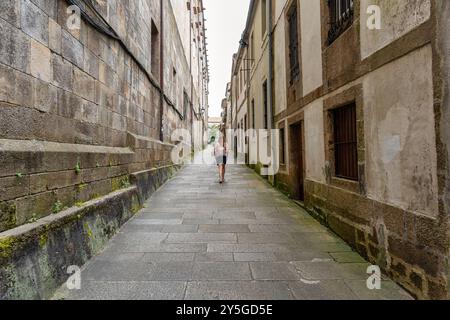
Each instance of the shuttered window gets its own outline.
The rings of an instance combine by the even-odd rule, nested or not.
[[[335,161],[335,177],[358,181],[358,170],[357,147],[357,137],[356,114],[356,107],[354,103],[342,107],[334,110],[333,111],[334,139]]]

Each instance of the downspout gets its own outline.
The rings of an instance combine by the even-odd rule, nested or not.
[[[269,99],[268,98],[269,104],[269,110],[268,121],[269,121],[268,125],[269,131],[274,129],[274,115],[273,100],[274,102],[273,95],[273,81],[274,77],[273,70],[274,72],[273,51],[273,32],[274,34],[273,25],[273,21],[272,16],[273,12],[272,4],[272,0],[268,0],[269,6],[268,22],[269,30],[269,79],[268,83]],[[272,159],[277,152],[275,149],[276,141],[274,141],[270,131],[271,142],[271,153]],[[275,176],[269,178],[274,185],[275,182]]]
[[[247,43],[246,54],[246,71],[247,75],[246,84],[246,94],[247,112],[246,127],[248,131],[250,128],[250,103],[251,105],[250,96],[250,79],[251,75],[252,61],[250,61],[251,57],[249,55],[249,46]],[[247,132],[244,132],[244,141],[246,145],[246,151],[245,149],[246,155],[246,165],[250,165],[250,140],[248,136],[247,137]]]
[[[269,130],[273,128],[273,68],[274,70],[273,61],[273,32],[272,9],[272,0],[268,0],[269,8],[268,20],[269,32],[269,45],[268,43],[269,49],[269,69],[268,90],[269,100],[268,98],[269,105],[268,126]]]
[[[164,15],[163,4],[164,0],[160,0],[160,35],[161,33],[160,40],[160,89],[161,87],[160,96],[160,115],[159,113],[160,119],[160,141],[164,143],[164,131],[163,124],[164,102],[164,24],[163,13]]]
[[[192,19],[193,3],[191,0],[189,11],[189,43],[190,47],[189,52],[190,60],[189,64],[190,72],[190,78],[191,82],[190,87],[190,97],[189,106],[191,110],[191,150],[193,154],[195,151],[194,127],[194,121],[193,90],[193,85],[192,64]]]

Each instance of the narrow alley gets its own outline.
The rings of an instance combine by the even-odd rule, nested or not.
[[[0,301],[29,300],[181,300],[185,301],[210,300],[258,300],[271,305],[271,300],[292,300],[297,312],[300,300],[444,300],[450,298],[450,0],[81,0],[0,0]]]
[[[82,290],[68,291],[66,285],[56,294],[55,299],[159,299],[169,300],[250,299],[262,300],[319,299],[410,299],[409,295],[390,280],[382,281],[382,290],[369,290],[366,285],[368,264],[348,247],[343,241],[334,235],[281,193],[272,188],[251,170],[241,166],[230,166],[227,181],[223,186],[217,183],[215,166],[192,165],[187,167],[165,185],[146,203],[146,207],[127,223],[101,254],[87,264],[82,273]]]

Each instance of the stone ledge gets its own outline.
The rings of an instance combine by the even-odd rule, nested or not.
[[[134,154],[134,152],[128,148],[88,145],[64,143],[46,141],[30,140],[20,140],[0,139],[0,150],[3,152],[32,152],[34,153],[39,152],[70,153],[83,153],[106,154]]]
[[[107,243],[117,232],[141,207],[146,199],[180,168],[177,166],[168,166],[132,174],[131,179],[136,185],[110,194],[106,196],[86,203],[79,207],[73,207],[58,214],[46,217],[34,223],[21,226],[0,234],[0,300],[19,299],[43,299],[50,298],[56,289],[60,287],[70,276],[66,271],[69,266],[83,266],[87,261],[100,252]]]

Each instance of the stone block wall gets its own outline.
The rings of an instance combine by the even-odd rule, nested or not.
[[[71,17],[70,0],[7,0],[0,3],[0,232],[29,223],[128,186],[130,174],[171,164],[170,153],[173,147],[170,135],[175,128],[191,129],[191,112],[180,113],[184,108],[182,99],[163,99],[164,141],[160,142],[160,76],[152,73],[152,25],[161,28],[159,1],[90,1],[120,40],[115,39],[96,29],[83,18],[79,29],[70,30],[67,23]],[[162,71],[168,79],[176,59],[179,87],[190,93],[191,77],[189,66],[189,57],[185,56],[177,25],[169,2],[164,1],[164,52],[168,55]],[[164,90],[176,93],[168,80]]]

